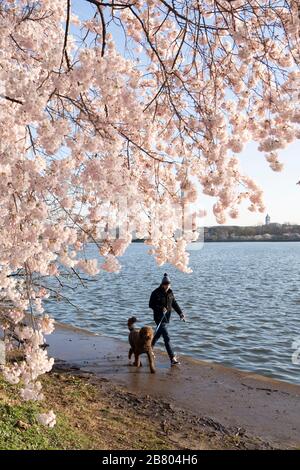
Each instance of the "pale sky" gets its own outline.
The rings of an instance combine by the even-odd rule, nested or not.
[[[273,172],[270,168],[268,162],[264,159],[264,154],[257,151],[257,143],[249,143],[246,148],[239,156],[242,169],[257,182],[264,191],[264,201],[266,208],[266,214],[254,213],[247,210],[247,203],[241,207],[240,214],[237,219],[229,219],[225,224],[232,225],[254,225],[263,223],[267,212],[270,216],[272,222],[284,223],[287,222],[300,224],[300,185],[295,185],[300,179],[300,142],[296,141],[287,148],[279,153],[280,159],[284,164],[284,169],[280,172]],[[203,207],[207,212],[203,225],[217,225],[212,212],[213,199],[207,196],[203,196]]]
[[[239,156],[242,170],[254,179],[259,186],[264,190],[264,201],[266,208],[266,213],[253,213],[247,210],[247,204],[241,206],[239,217],[233,220],[228,218],[226,225],[255,225],[263,223],[267,212],[271,218],[271,222],[285,223],[286,222],[300,224],[300,185],[295,185],[300,179],[300,142],[298,141],[292,144],[286,149],[278,153],[281,161],[284,165],[283,171],[278,173],[272,171],[265,159],[263,154],[257,151],[257,143],[249,143],[246,148]],[[214,199],[208,196],[203,195],[200,197],[201,207],[207,211],[207,215],[203,220],[203,225],[208,226],[217,224],[212,211]],[[90,4],[83,0],[74,0],[73,5],[73,12],[77,14],[81,19],[90,17],[94,10]],[[121,53],[122,45],[121,41],[117,39],[118,47]]]

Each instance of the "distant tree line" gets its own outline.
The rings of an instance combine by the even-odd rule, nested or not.
[[[221,226],[205,227],[204,232],[204,237],[206,241],[220,241],[253,239],[256,240],[280,239],[285,240],[300,240],[300,225],[271,223],[267,225],[253,226]]]

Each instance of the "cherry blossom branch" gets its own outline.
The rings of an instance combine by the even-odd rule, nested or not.
[[[70,20],[71,0],[67,0],[67,9],[66,24],[65,29],[64,42],[63,46],[61,62],[60,66],[60,70],[63,64],[64,57],[65,57],[68,69],[70,70],[71,67],[70,64],[69,58],[67,52],[67,45],[69,30]]]

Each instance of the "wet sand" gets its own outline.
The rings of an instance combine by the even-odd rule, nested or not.
[[[165,354],[156,350],[156,374],[150,374],[146,358],[142,357],[143,368],[138,369],[130,365],[127,358],[128,350],[127,342],[100,335],[95,335],[87,331],[56,323],[56,332],[47,337],[50,355],[88,372],[122,386],[131,392],[141,395],[150,395],[157,399],[169,400],[171,405],[188,411],[202,418],[211,419],[222,426],[240,428],[251,436],[257,437],[277,448],[300,448],[300,386],[207,362],[181,356],[181,366],[170,368],[168,358]],[[124,330],[124,340],[127,334]]]

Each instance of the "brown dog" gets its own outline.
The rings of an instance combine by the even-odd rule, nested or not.
[[[150,369],[151,373],[155,373],[154,356],[152,349],[152,341],[154,334],[152,328],[148,326],[145,326],[140,329],[135,329],[134,324],[137,320],[134,316],[128,319],[129,339],[130,348],[128,356],[130,361],[132,354],[134,354],[135,358],[134,364],[137,368],[141,366],[140,356],[142,353],[146,353],[148,357]]]

